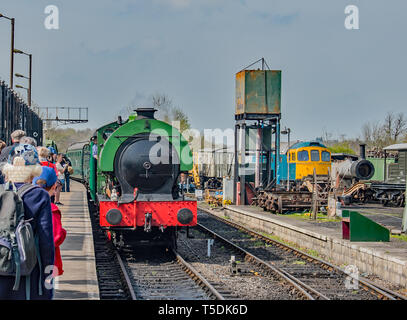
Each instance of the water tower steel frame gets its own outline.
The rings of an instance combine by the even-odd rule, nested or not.
[[[280,153],[281,88],[281,70],[265,70],[265,66],[269,67],[263,58],[262,58],[236,74],[236,99],[235,122],[235,147],[234,198],[234,203],[243,205],[247,204],[246,197],[246,156],[248,151],[246,137],[246,132],[250,132],[251,129],[256,129],[255,185],[255,188],[261,188],[268,187],[274,183],[280,184],[278,173]],[[251,70],[246,69],[249,67],[261,61],[263,69]],[[264,159],[266,159],[266,178],[263,177],[263,167]],[[271,163],[274,154],[275,169],[272,173],[271,167]],[[240,181],[240,200],[238,201],[237,185]],[[265,142],[265,138],[270,138]]]

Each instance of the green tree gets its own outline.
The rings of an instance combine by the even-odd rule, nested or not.
[[[151,96],[152,104],[158,111],[158,117],[159,119],[168,123],[173,124],[182,132],[186,130],[191,128],[188,116],[180,107],[174,106],[172,100],[165,94],[157,93]]]
[[[54,140],[57,145],[59,152],[66,152],[67,148],[72,144],[77,142],[88,141],[92,135],[95,130],[91,129],[77,130],[73,128],[51,128],[46,131],[45,138],[47,139]]]
[[[342,141],[344,142],[337,143],[327,148],[332,152],[330,153],[341,153],[352,154],[356,154],[355,152],[350,145],[351,144],[347,141]]]

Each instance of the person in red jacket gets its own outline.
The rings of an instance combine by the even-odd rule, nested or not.
[[[66,237],[66,230],[62,227],[61,218],[61,213],[57,205],[51,203],[52,216],[53,226],[53,230],[55,250],[55,255],[53,275],[55,277],[63,274],[63,267],[62,260],[60,252],[60,246],[64,241]],[[41,175],[37,177],[33,180],[33,184],[38,185],[48,191],[50,196],[54,195],[56,187],[57,177],[53,168],[43,166]]]
[[[56,167],[55,163],[54,163],[50,161],[49,160],[51,152],[50,149],[47,148],[43,146],[39,146],[41,147],[37,147],[37,149],[39,157],[40,165],[44,167],[48,167],[52,168],[55,172],[58,177],[58,171]],[[55,201],[55,194],[57,190],[56,188],[56,190],[51,196],[51,203],[54,203]]]
[[[66,237],[66,230],[62,227],[61,218],[61,213],[58,207],[53,203],[51,203],[52,212],[53,218],[53,232],[54,236],[55,254],[55,262],[54,264],[56,268],[54,268],[53,272],[53,276],[55,277],[63,274],[64,270],[63,269],[62,258],[60,252],[60,246],[64,241]]]

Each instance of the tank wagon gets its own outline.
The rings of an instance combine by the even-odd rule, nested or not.
[[[84,183],[89,191],[90,197],[98,209],[100,226],[105,230],[116,245],[148,243],[162,244],[176,246],[176,229],[197,225],[197,200],[187,199],[178,186],[178,180],[181,173],[188,173],[192,168],[192,154],[188,143],[177,129],[166,123],[154,118],[155,109],[147,108],[139,108],[125,123],[120,120],[108,124],[98,129],[91,140],[74,144],[68,148],[67,155],[71,160],[74,170],[73,178]],[[93,154],[95,144],[97,148],[97,153]]]

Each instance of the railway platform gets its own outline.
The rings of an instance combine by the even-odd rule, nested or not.
[[[388,242],[352,242],[342,239],[342,228],[341,221],[317,221],[286,215],[277,215],[263,211],[263,209],[253,206],[241,206],[229,205],[222,209],[212,209],[206,203],[201,202],[198,208],[215,215],[263,233],[301,249],[306,252],[343,268],[349,265],[356,266],[361,276],[374,280],[387,282],[399,289],[401,293],[407,294],[407,242],[394,237]],[[382,214],[367,214],[368,217],[380,223],[384,221],[392,223],[383,224],[390,229],[395,229],[399,217],[387,217]]]
[[[67,230],[67,236],[64,242],[60,247],[63,264],[64,274],[56,278],[54,299],[59,300],[99,300],[99,291],[96,271],[92,230],[89,215],[85,188],[79,183],[71,181],[71,192],[61,193],[61,197],[60,201],[64,204],[59,206],[62,214],[62,226]]]

